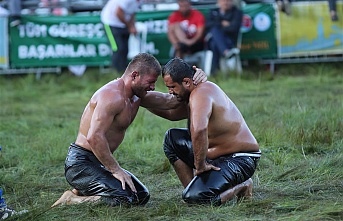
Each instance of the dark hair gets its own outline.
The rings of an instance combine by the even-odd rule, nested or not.
[[[170,75],[173,82],[178,82],[176,83],[181,84],[184,78],[191,78],[194,76],[195,70],[187,63],[181,59],[179,58],[173,58],[163,67],[162,72],[162,77],[164,77],[166,75]]]
[[[135,56],[132,59],[128,65],[126,70],[129,72],[136,71],[141,72],[139,73],[143,75],[147,74],[155,73],[159,75],[161,72],[161,66],[157,59],[152,55],[147,53],[140,53]]]

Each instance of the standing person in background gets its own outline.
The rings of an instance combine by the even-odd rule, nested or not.
[[[217,3],[219,7],[210,11],[206,20],[206,28],[211,37],[208,43],[210,49],[213,53],[212,66],[212,73],[218,72],[219,68],[219,62],[221,57],[230,58],[234,54],[239,52],[237,48],[237,41],[243,17],[242,11],[235,6],[232,0],[218,0]]]
[[[13,27],[18,26],[21,22],[21,8],[22,10],[21,0],[11,0],[9,1],[8,2],[8,6],[10,14],[10,26]]]
[[[334,21],[338,21],[337,11],[336,6],[337,8],[336,4],[336,0],[328,0],[329,7],[331,20]]]
[[[126,67],[128,62],[127,58],[128,52],[128,41],[130,34],[136,35],[137,31],[135,25],[135,15],[138,10],[139,6],[139,0],[109,0],[102,10],[101,15],[101,20],[104,25],[105,31],[111,47],[113,53],[112,56],[112,67],[119,73],[124,71]]]
[[[186,54],[192,54],[199,51],[203,50],[204,46],[203,38],[204,34],[205,17],[203,15],[199,10],[192,9],[191,5],[190,0],[178,0],[179,9],[171,14],[168,19],[168,38],[172,45],[175,51],[175,56],[182,58]]]

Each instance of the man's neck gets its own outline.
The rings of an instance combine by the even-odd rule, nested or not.
[[[232,10],[232,6],[231,8],[223,9],[219,9],[220,13],[223,14],[224,14]]]
[[[201,82],[197,84],[198,85],[193,84],[193,81],[189,88],[190,92],[192,92],[195,88],[201,84],[203,83]]]
[[[191,10],[188,11],[184,13],[181,13],[183,17],[189,17],[191,13]]]
[[[130,77],[122,76],[122,77],[118,79],[122,81],[123,81],[124,86],[125,96],[130,99],[132,99],[134,96],[131,85],[132,82]]]

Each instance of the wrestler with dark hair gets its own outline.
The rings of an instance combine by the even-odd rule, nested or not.
[[[251,178],[255,171],[261,155],[258,144],[237,107],[217,84],[207,81],[194,86],[193,81],[194,70],[181,59],[175,58],[168,62],[162,70],[162,76],[170,94],[176,96],[179,101],[185,104],[173,110],[159,110],[155,108],[148,108],[151,112],[170,120],[188,119],[188,128],[172,128],[166,132],[164,140],[164,151],[184,187],[183,198],[187,203],[220,205],[236,196],[240,199],[244,197],[251,197],[253,184]]]

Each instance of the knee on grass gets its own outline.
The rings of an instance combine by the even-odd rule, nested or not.
[[[189,204],[209,204],[214,206],[218,206],[221,205],[221,200],[220,195],[214,194],[215,193],[191,191],[189,189],[185,189],[182,194],[182,197],[185,202]]]
[[[133,206],[144,205],[148,202],[150,198],[150,194],[147,192],[141,192],[130,197],[126,196],[115,197],[109,196],[103,196],[100,198],[101,202],[102,202],[107,205],[112,207],[117,206]]]

